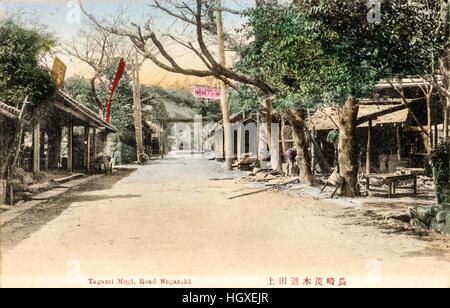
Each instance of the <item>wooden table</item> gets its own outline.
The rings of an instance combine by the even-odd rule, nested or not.
[[[405,174],[383,173],[373,173],[371,174],[367,174],[363,176],[366,178],[366,195],[368,195],[370,190],[370,179],[379,179],[384,181],[388,185],[389,189],[388,194],[389,198],[394,197],[396,188],[398,182],[405,181],[413,181],[411,188],[416,196],[417,192],[417,174]]]

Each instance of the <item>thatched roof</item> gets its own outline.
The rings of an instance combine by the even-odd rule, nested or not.
[[[327,107],[316,111],[307,124],[310,129],[314,128],[316,130],[331,130],[337,127],[335,126],[339,124],[339,115],[340,109],[336,107]],[[377,118],[372,120],[372,125],[375,126],[380,124],[393,123],[403,123],[407,120],[408,111],[405,107],[405,109],[377,117]],[[359,107],[358,118],[369,115],[377,113],[384,110],[392,108],[399,105],[360,105]],[[368,122],[365,122],[357,127],[368,127]]]

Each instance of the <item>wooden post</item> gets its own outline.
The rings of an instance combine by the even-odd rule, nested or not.
[[[401,155],[402,151],[401,146],[401,128],[399,124],[398,124],[396,128],[397,140],[397,153],[399,161],[401,161]]]
[[[141,154],[144,153],[143,141],[142,124],[141,102],[140,85],[140,78],[139,74],[140,66],[138,60],[137,52],[135,56],[134,67],[134,105],[135,127],[136,139],[137,157],[138,163]]]
[[[97,129],[93,128],[92,141],[92,151],[94,159],[95,159],[96,153],[96,130]]]
[[[368,125],[367,145],[366,154],[366,174],[370,174],[371,172],[371,155],[370,157],[371,151],[371,147],[372,129],[372,120],[369,120]]]
[[[438,145],[439,141],[439,132],[437,124],[434,124],[434,147],[435,149]]]
[[[237,131],[237,155],[236,155],[238,160],[244,158],[245,156],[245,135],[243,139],[242,137],[243,129],[243,124],[238,124]],[[244,142],[243,144],[241,143]]]
[[[45,133],[45,130],[44,133],[41,133],[41,152],[44,153],[44,169],[47,173],[48,169],[49,153],[49,146],[48,137],[48,133]],[[46,150],[47,148],[47,152]]]
[[[443,134],[444,142],[447,142],[449,138],[447,137],[449,136],[448,132],[449,118],[450,99],[448,96],[446,99],[447,104],[445,108],[444,109],[444,113],[443,130]],[[449,86],[449,90],[450,92],[450,88]],[[450,82],[449,83],[450,85]]]
[[[430,89],[426,95],[427,111],[427,130],[428,134],[427,143],[427,154],[430,154],[432,150],[432,137],[431,118],[431,108],[430,104],[431,96],[431,91]]]
[[[6,186],[7,188],[6,180],[2,179],[0,179],[0,205],[1,205],[5,204],[6,200]]]
[[[85,126],[84,131],[85,137],[84,135],[85,149],[85,158],[86,170],[89,174],[90,172],[90,164],[91,160],[90,157],[91,151],[90,132],[90,128],[87,126]]]
[[[315,161],[319,163],[319,165],[323,172],[330,173],[331,171],[331,169],[327,161],[315,139],[315,138],[311,133],[306,125],[304,125],[304,130],[312,142],[312,143],[315,148],[315,152],[313,153],[317,154],[318,160]]]
[[[68,170],[70,173],[73,172],[73,121],[74,120],[70,119],[68,129]]]
[[[35,173],[39,173],[40,171],[40,146],[41,148],[40,139],[40,123],[36,123],[34,128],[33,135],[33,172]]]
[[[309,144],[311,156],[311,171],[314,176],[315,173],[315,154],[313,142],[313,138],[315,137],[315,130],[313,125],[311,132],[312,137],[310,139],[310,144]],[[307,109],[308,122],[311,118],[311,114],[309,109]]]

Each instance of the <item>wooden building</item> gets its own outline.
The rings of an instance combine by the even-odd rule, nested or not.
[[[99,154],[109,154],[109,135],[117,130],[98,115],[60,90],[57,90],[55,94],[28,114],[29,119],[24,129],[19,161],[19,166],[26,171],[41,172],[62,169],[71,172],[91,172],[91,164]]]
[[[163,150],[162,147],[162,134],[163,130],[160,125],[149,120],[143,119],[144,140],[144,145],[145,153],[150,157],[157,155],[157,156],[161,155]]]
[[[427,163],[427,157],[440,140],[443,132],[438,128],[443,122],[442,110],[443,106],[438,93],[427,83],[420,79],[396,79],[390,82],[382,80],[377,86],[372,96],[360,100],[358,116],[357,137],[359,148],[361,168],[365,173],[380,172],[394,172],[398,166],[413,168],[424,168]],[[330,163],[336,163],[334,144],[326,141],[330,131],[338,128],[340,108],[329,107],[316,111],[308,121],[307,125],[310,130],[314,131],[324,154]]]

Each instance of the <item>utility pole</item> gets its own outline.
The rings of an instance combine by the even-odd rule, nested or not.
[[[141,103],[140,90],[140,84],[139,73],[140,65],[139,65],[137,53],[136,53],[134,62],[132,60],[133,90],[134,113],[135,125],[136,144],[137,154],[137,159],[138,163],[142,163],[146,162],[147,158],[145,154],[143,144],[142,121]]]
[[[222,116],[223,120],[224,132],[224,140],[225,158],[226,170],[232,170],[232,166],[233,158],[234,154],[232,150],[230,119],[230,107],[228,101],[227,91],[226,86],[224,81],[220,81],[221,93],[222,93],[221,102]],[[217,15],[217,29],[219,61],[222,66],[226,67],[226,62],[224,42],[223,22],[222,17],[222,1],[218,0]]]

